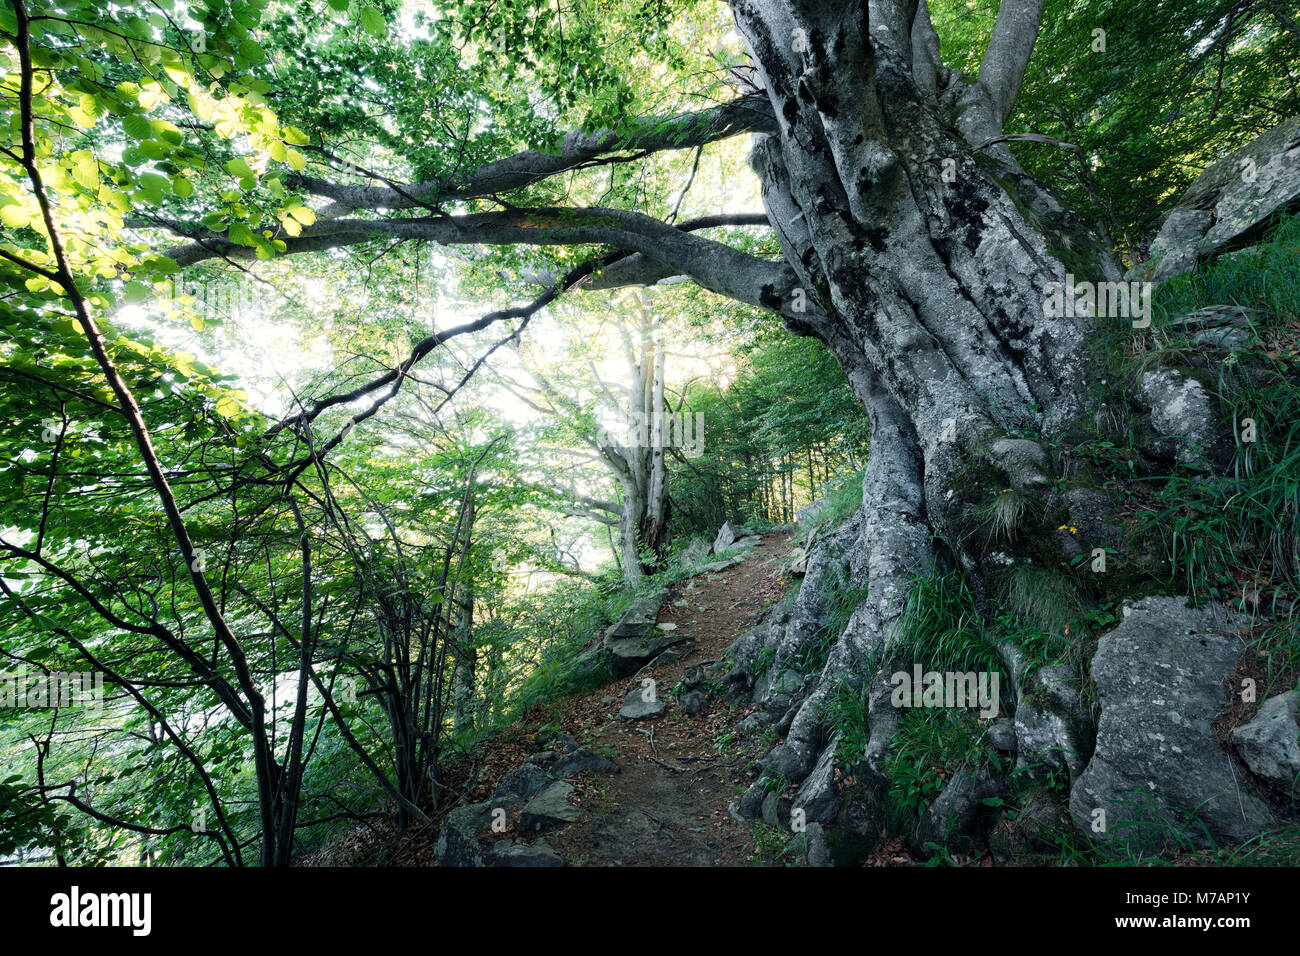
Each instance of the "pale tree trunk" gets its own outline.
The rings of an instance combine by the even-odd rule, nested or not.
[[[1059,438],[1085,411],[1088,319],[1044,316],[1044,287],[1064,279],[1066,255],[1081,279],[1117,279],[1117,271],[1097,242],[1017,166],[1004,145],[987,143],[1002,133],[1036,36],[1042,0],[1005,0],[977,84],[939,65],[938,44],[924,2],[874,2],[868,5],[796,0],[734,0],[731,5],[777,119],[777,132],[758,136],[750,161],[760,177],[767,213],[809,299],[821,305],[786,323],[797,333],[815,335],[833,350],[870,419],[871,450],[864,479],[864,522],[852,565],[856,585],[870,589],[838,643],[816,688],[799,711],[773,761],[792,780],[809,773],[826,738],[825,695],[848,674],[865,680],[868,661],[879,661],[913,576],[956,563],[979,580],[979,557],[965,551],[956,525],[972,475],[991,475],[993,482],[1031,494],[1048,484],[1050,470],[1040,444],[1003,437],[1015,433]],[[879,758],[894,728],[893,712],[877,686],[872,698],[871,755]]]
[[[666,542],[668,491],[665,445],[673,438],[668,419],[665,392],[666,350],[657,337],[656,320],[639,296],[630,320],[620,327],[630,379],[626,430],[609,438],[622,438],[624,443],[598,439],[598,451],[620,483],[624,497],[619,514],[620,544],[624,581],[630,588],[639,584],[648,569],[641,559],[645,549],[662,555]]]
[[[592,380],[582,384],[596,393],[595,404],[613,413],[616,421],[612,428],[602,427],[580,436],[620,486],[622,501],[610,501],[569,490],[573,513],[618,529],[616,552],[626,586],[636,587],[667,549],[668,489],[666,451],[671,442],[686,435],[685,420],[676,428],[665,393],[667,350],[659,339],[659,323],[638,292],[631,292],[631,307],[615,308],[613,315],[627,369],[626,385],[603,381],[593,362],[589,363]],[[525,361],[526,367],[549,404],[544,407],[525,398],[532,407],[559,416],[586,418],[592,410],[592,400],[565,391],[562,385]],[[648,550],[657,557],[646,563],[641,556]]]

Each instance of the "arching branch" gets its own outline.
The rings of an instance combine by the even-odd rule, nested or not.
[[[288,254],[316,251],[361,243],[379,237],[433,241],[441,244],[536,245],[603,245],[651,257],[713,292],[785,315],[797,298],[792,294],[798,283],[793,270],[787,264],[762,259],[692,233],[706,225],[766,225],[767,217],[756,213],[717,217],[674,226],[638,212],[596,207],[576,209],[552,207],[466,215],[417,218],[345,219],[322,222],[303,231],[302,236],[285,240]],[[255,254],[252,248],[236,245],[222,235],[175,222],[159,222],[179,233],[197,236],[196,241],[170,250],[167,255],[183,267],[218,256],[234,259],[251,259]]]
[[[668,150],[695,148],[743,133],[773,131],[775,124],[769,101],[763,94],[750,94],[709,109],[663,117],[637,118],[622,131],[604,130],[591,134],[574,131],[566,135],[558,152],[527,150],[480,167],[463,180],[417,183],[402,187],[342,185],[307,176],[293,176],[290,184],[334,201],[320,213],[321,218],[335,218],[356,210],[434,208],[444,202],[494,195],[522,188],[566,171],[614,161],[613,154],[631,151],[643,154]]]

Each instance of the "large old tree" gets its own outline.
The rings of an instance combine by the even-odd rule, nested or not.
[[[453,182],[354,184],[301,176],[299,186],[329,201],[314,225],[286,243],[291,254],[391,237],[451,244],[597,244],[614,251],[560,279],[553,292],[590,285],[645,284],[683,274],[710,291],[777,313],[794,333],[820,337],[841,362],[870,420],[872,449],[864,483],[864,523],[855,572],[871,597],[858,610],[826,667],[833,675],[851,671],[887,637],[912,577],[943,559],[975,567],[948,522],[953,490],[972,469],[995,468],[1013,488],[1030,489],[1047,484],[1046,456],[1029,440],[1004,438],[1011,433],[1058,437],[1086,410],[1089,318],[1044,316],[1044,289],[1068,272],[1100,282],[1119,275],[1094,237],[1018,166],[1002,138],[1035,43],[1043,10],[1042,0],[1004,0],[977,78],[946,68],[925,2],[856,3],[736,0],[731,8],[751,53],[753,91],[708,111],[647,121],[629,134],[571,134],[558,152],[525,152],[492,162]],[[443,211],[458,201],[502,193],[608,157],[692,147],[746,133],[754,136],[751,164],[761,183],[766,216],[734,215],[672,225],[627,209],[547,207],[458,215]],[[785,259],[770,262],[697,234],[704,227],[764,221],[777,232]],[[252,250],[183,223],[171,224],[194,240],[170,254],[183,267],[218,256],[252,259]],[[819,694],[812,694],[787,742],[805,774],[816,758],[823,716]],[[399,386],[405,369],[373,383],[376,393]]]

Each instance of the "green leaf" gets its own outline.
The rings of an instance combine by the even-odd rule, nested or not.
[[[25,208],[15,205],[8,205],[0,209],[0,219],[6,227],[13,229],[23,228],[29,224],[30,216]]]
[[[240,56],[252,63],[259,63],[265,59],[265,55],[260,46],[250,38],[246,38],[239,44],[238,51]]]
[[[136,140],[143,140],[151,138],[153,134],[152,125],[148,118],[140,114],[132,113],[123,119],[123,128],[126,133]]]
[[[168,257],[157,255],[149,255],[142,263],[142,268],[156,272],[163,275],[170,275],[180,272],[180,267],[176,262]]]
[[[170,189],[171,181],[166,177],[156,173],[146,172],[138,175],[137,184],[140,190],[152,204],[157,204],[161,203],[166,192]]]
[[[225,163],[223,167],[231,176],[242,180],[255,178],[255,174],[244,159],[238,157]]]
[[[360,22],[363,29],[377,37],[384,37],[387,31],[387,24],[381,11],[374,7],[369,6],[362,9],[360,16]]]
[[[256,240],[250,227],[246,223],[239,222],[231,225],[229,229],[229,237],[231,241],[237,244],[245,246],[256,246]]]
[[[317,218],[315,212],[307,207],[299,205],[287,209],[286,213],[304,226],[309,226],[315,223]]]
[[[152,298],[153,293],[149,286],[139,281],[131,280],[126,283],[124,291],[124,297],[127,302],[132,303],[139,303],[147,301]]]

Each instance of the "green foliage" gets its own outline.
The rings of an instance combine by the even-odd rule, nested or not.
[[[826,696],[825,713],[828,723],[841,736],[836,752],[836,766],[850,771],[866,756],[870,739],[870,731],[868,719],[868,694],[865,686],[855,688],[845,683],[840,683]]]
[[[1000,687],[1004,690],[1011,686],[1000,659],[990,639],[982,616],[976,607],[974,596],[964,579],[955,574],[930,574],[915,577],[911,580],[905,606],[891,633],[890,646],[893,651],[905,654],[925,670],[948,671],[986,671],[1000,673]]]
[[[1021,489],[1008,488],[1001,491],[989,502],[976,510],[976,516],[989,527],[991,540],[995,541],[1002,539],[1009,541],[1013,539],[1027,515],[1031,512],[1034,502],[1032,497]]]
[[[1002,580],[999,595],[999,604],[1017,618],[1041,630],[1060,634],[1072,623],[1077,623],[1082,615],[1082,604],[1078,589],[1072,578],[1060,571],[1031,564],[1020,563],[1009,568]]]
[[[864,466],[834,479],[824,491],[823,506],[812,519],[810,529],[834,529],[849,519],[862,506]]]
[[[1067,205],[1102,223],[1129,262],[1139,260],[1165,211],[1205,166],[1300,110],[1300,91],[1289,78],[1300,53],[1300,38],[1263,4],[1240,5],[1231,0],[1166,0],[1160,3],[1115,3],[1110,0],[1047,0],[1041,29],[1007,131],[1045,134],[1078,149],[1053,144],[1017,143],[1011,147],[1022,166],[1063,195]],[[998,0],[937,0],[930,7],[946,61],[974,76],[997,14]],[[1104,32],[1105,50],[1099,49],[1099,30]]]
[[[763,646],[755,653],[747,665],[747,669],[751,676],[759,678],[767,674],[776,660],[776,652],[774,648]]]
[[[971,711],[941,709],[903,710],[899,729],[894,736],[891,753],[884,772],[889,783],[888,800],[895,828],[905,833],[915,822],[917,817],[938,795],[954,774],[963,769],[976,770],[982,762],[990,763],[995,770],[1000,770],[1002,759],[987,741],[977,716]]]
[[[1252,322],[1248,341],[1214,368],[1211,392],[1225,421],[1231,423],[1238,445],[1228,475],[1210,478],[1187,469],[1177,469],[1159,489],[1156,505],[1140,514],[1143,527],[1163,537],[1177,582],[1195,596],[1235,601],[1245,611],[1261,611],[1274,618],[1259,646],[1279,673],[1300,661],[1295,635],[1296,595],[1300,580],[1300,378],[1294,358],[1300,349],[1295,327],[1300,314],[1300,284],[1293,267],[1300,250],[1300,217],[1281,218],[1269,229],[1264,242],[1247,252],[1228,255],[1160,288],[1155,300],[1158,317],[1169,318],[1214,305],[1229,305],[1249,309]],[[1199,353],[1204,348],[1190,341],[1190,332],[1174,333],[1166,324],[1161,331],[1173,347]],[[1256,442],[1241,440],[1246,418],[1256,421]]]
[[[700,383],[689,389],[685,409],[704,415],[705,443],[703,456],[678,463],[671,475],[678,533],[712,534],[725,519],[753,528],[791,520],[794,508],[826,494],[849,494],[835,476],[846,468],[856,470],[865,457],[866,433],[861,407],[829,351],[813,339],[790,337],[777,326],[763,325],[746,333],[741,346],[731,350],[738,368],[734,380],[724,383]]]

